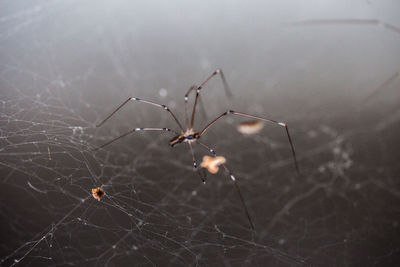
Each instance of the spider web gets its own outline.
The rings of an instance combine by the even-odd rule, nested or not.
[[[232,253],[239,259],[257,257],[257,254],[270,255],[288,263],[301,263],[301,257],[296,257],[254,240],[232,184],[220,177],[204,186],[192,171],[188,152],[183,149],[171,156],[166,138],[152,134],[138,134],[96,154],[90,150],[121,132],[112,129],[110,135],[97,134],[93,121],[80,116],[79,105],[90,108],[90,104],[81,99],[76,103],[66,103],[64,92],[70,90],[67,94],[77,94],[67,85],[59,87],[43,82],[44,87],[51,86],[51,90],[45,90],[34,95],[27,95],[18,89],[16,96],[2,102],[2,148],[1,152],[3,177],[2,199],[2,221],[14,231],[4,234],[4,250],[15,249],[3,258],[3,264],[54,262],[61,262],[79,265],[83,262],[99,264],[112,263],[117,265],[132,262],[139,264],[155,264],[167,261],[173,264],[197,264],[202,261],[202,255],[208,258],[220,253]],[[99,202],[90,196],[90,190],[100,185],[107,195]],[[240,162],[241,155],[229,157],[234,162]],[[229,235],[238,231],[243,234]],[[247,156],[253,156],[250,149]],[[247,255],[250,248],[252,255]],[[139,123],[134,120],[128,123]]]
[[[202,41],[196,46],[190,45],[199,41],[181,23],[182,18],[191,18],[194,25],[205,18],[177,14],[167,19],[173,29],[167,34],[160,30],[160,19],[143,26],[141,21],[147,13],[156,18],[165,13],[163,3],[157,8],[135,4],[129,8],[143,8],[145,15],[134,16],[118,7],[102,3],[97,7],[86,1],[45,2],[37,1],[28,5],[20,2],[2,2],[0,10],[0,86],[1,90],[0,117],[0,175],[1,266],[75,265],[80,266],[161,266],[224,265],[275,266],[330,265],[394,265],[399,259],[399,221],[398,110],[397,80],[388,85],[388,90],[362,108],[354,108],[355,99],[368,82],[376,87],[400,67],[393,53],[388,53],[386,67],[369,80],[356,71],[349,77],[342,61],[335,66],[343,84],[352,84],[351,92],[335,91],[338,83],[318,71],[320,50],[304,55],[312,62],[313,70],[303,71],[305,60],[294,55],[299,51],[281,49],[285,54],[281,63],[266,65],[257,61],[258,53],[235,58],[249,67],[254,60],[259,67],[253,75],[244,65],[232,70],[223,68],[236,97],[230,100],[225,97],[218,76],[201,92],[206,109],[198,112],[196,125],[200,127],[229,108],[258,115],[268,114],[289,124],[299,158],[301,175],[296,177],[287,137],[280,127],[266,126],[258,136],[243,136],[234,129],[241,119],[228,118],[211,128],[201,140],[227,158],[227,164],[236,176],[257,231],[252,232],[232,182],[222,170],[216,175],[208,175],[205,186],[193,171],[188,147],[184,144],[172,149],[168,145],[169,133],[135,133],[97,152],[92,149],[129,130],[138,127],[177,127],[165,111],[138,103],[132,103],[98,130],[95,125],[127,97],[134,96],[168,105],[183,123],[183,95],[194,81],[200,82],[214,70],[214,63],[230,66],[235,62],[226,59],[237,47],[226,47],[217,33],[211,33],[211,43],[206,50]],[[235,21],[236,8],[232,7],[219,29]],[[100,187],[107,193],[99,202],[91,196],[91,189]],[[374,35],[386,40],[386,45],[398,44],[399,34],[392,39],[377,31]],[[308,83],[300,78],[316,72],[322,76]],[[327,95],[318,94],[318,83],[327,83]],[[210,17],[209,25],[214,25],[215,10],[203,9]],[[207,152],[195,146],[198,163]],[[309,97],[315,95],[325,106],[314,105]],[[293,61],[295,70],[285,70],[282,66]],[[278,88],[301,88],[302,92],[283,90]],[[271,74],[266,85],[263,68]],[[361,56],[377,48],[372,45]],[[267,89],[249,91],[248,87]],[[200,39],[208,35],[200,30]],[[167,40],[162,46],[152,44]]]

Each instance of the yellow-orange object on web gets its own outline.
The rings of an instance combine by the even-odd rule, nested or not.
[[[92,196],[99,201],[100,201],[100,200],[105,194],[105,192],[99,187],[97,188],[93,188],[92,191]]]
[[[250,120],[252,121],[247,121],[240,123],[237,127],[237,129],[240,133],[248,135],[255,134],[261,131],[261,130],[264,126],[264,125],[263,121],[257,120]]]
[[[227,161],[226,160],[223,156],[209,157],[211,156],[204,156],[201,165],[202,168],[207,168],[210,173],[215,174],[217,173],[219,169],[219,165],[223,164]]]

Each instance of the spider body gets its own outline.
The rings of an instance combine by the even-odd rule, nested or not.
[[[194,142],[200,138],[200,133],[196,132],[195,133],[193,129],[187,129],[183,134],[175,136],[175,137],[170,140],[169,144],[173,147],[178,144],[185,142],[189,143],[193,143]]]
[[[254,230],[254,226],[251,219],[250,215],[241,192],[236,178],[225,164],[226,161],[224,157],[218,156],[214,149],[199,141],[200,137],[219,120],[227,116],[236,116],[248,118],[255,120],[266,122],[277,125],[284,128],[289,141],[297,173],[299,173],[294,147],[290,136],[287,124],[266,118],[245,113],[229,110],[224,112],[209,123],[200,131],[193,130],[194,128],[196,109],[198,102],[202,105],[200,94],[201,89],[203,89],[204,85],[215,76],[219,74],[222,80],[226,94],[229,98],[232,95],[223,73],[221,69],[217,69],[199,86],[192,86],[187,92],[184,97],[185,105],[185,129],[171,110],[167,106],[153,102],[134,97],[130,97],[119,106],[107,117],[100,123],[96,126],[99,127],[104,123],[130,101],[142,103],[158,107],[168,112],[175,122],[179,129],[178,131],[165,127],[139,128],[135,128],[106,143],[96,149],[96,150],[112,143],[132,133],[140,131],[149,131],[172,132],[176,135],[168,142],[171,147],[183,143],[187,143],[189,147],[193,162],[193,170],[197,172],[204,184],[205,182],[205,178],[198,169],[194,152],[192,145],[198,145],[214,156],[213,160],[219,160],[211,166],[207,166],[216,173],[218,170],[218,166],[222,166],[233,183],[238,193],[240,200],[252,229]],[[189,120],[188,100],[191,92],[196,92],[195,99],[191,116],[191,120]]]

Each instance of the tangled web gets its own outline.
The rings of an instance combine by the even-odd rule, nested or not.
[[[113,127],[122,122],[118,119],[114,126],[105,127],[109,135],[103,135],[96,130],[94,125],[104,114],[96,115],[98,119],[86,119],[79,110],[79,106],[91,110],[90,104],[80,99],[77,103],[65,102],[68,84],[46,84],[53,87],[31,96],[11,85],[10,98],[1,102],[1,161],[2,181],[1,194],[3,231],[2,264],[6,265],[62,263],[68,264],[121,265],[131,263],[142,265],[155,265],[167,262],[174,265],[194,265],[211,260],[224,261],[223,257],[230,261],[251,262],[265,257],[268,261],[300,264],[304,262],[300,255],[293,255],[260,240],[249,228],[236,192],[226,175],[210,176],[205,186],[192,171],[190,157],[186,147],[173,152],[168,145],[168,137],[157,134],[139,134],[132,136],[96,153],[91,149],[121,133]],[[251,181],[252,177],[263,176],[263,168],[246,167],[254,172],[245,175],[241,182],[247,204],[256,205],[261,200],[259,195],[252,200],[251,191],[266,181]],[[242,157],[250,157],[263,152],[254,150],[254,146],[247,149],[236,150],[237,156],[229,156],[231,161],[240,165]],[[280,141],[273,142],[269,139],[244,140],[245,148],[250,142],[269,143],[277,147],[287,146],[284,135]],[[91,189],[99,186],[107,193],[99,202],[91,196]],[[286,153],[280,162],[285,165],[291,162],[290,153]],[[227,140],[240,135],[230,130]],[[218,145],[223,149],[231,143],[225,140]],[[141,122],[130,121],[124,126]],[[272,237],[270,243],[277,243]],[[88,118],[94,115],[89,112]]]
[[[120,117],[103,129],[97,130],[94,125],[107,113],[94,108],[81,98],[74,103],[65,100],[71,91],[53,82],[51,91],[47,89],[34,95],[10,86],[14,95],[1,103],[1,160],[2,184],[1,191],[2,265],[35,265],[40,264],[105,265],[116,266],[134,263],[140,265],[200,265],[212,262],[285,265],[306,265],[310,263],[327,263],[326,257],[337,255],[338,251],[351,251],[372,225],[360,223],[360,217],[380,223],[384,220],[397,230],[397,220],[392,222],[390,212],[382,209],[387,200],[381,197],[382,192],[389,192],[388,198],[398,199],[398,191],[392,186],[391,169],[381,172],[380,180],[375,180],[376,170],[366,165],[355,166],[354,157],[359,157],[349,140],[359,140],[355,130],[340,135],[332,126],[323,125],[312,130],[306,130],[310,125],[302,126],[304,131],[294,131],[295,140],[303,139],[299,148],[303,175],[296,177],[285,136],[277,129],[272,128],[268,136],[243,137],[238,132],[225,129],[235,129],[229,120],[204,140],[213,144],[217,151],[223,151],[237,176],[256,226],[255,234],[250,230],[235,190],[224,172],[209,177],[205,186],[192,171],[191,159],[186,147],[170,149],[166,135],[141,133],[126,138],[94,154],[92,149],[120,134],[133,125],[144,123],[140,109],[134,113],[141,116],[128,120]],[[107,193],[99,202],[91,196],[91,188],[100,187]],[[375,207],[364,210],[370,201],[366,196],[376,195]],[[163,126],[171,122],[165,117],[156,122]],[[386,250],[378,251],[379,255],[374,259],[379,261]],[[339,260],[360,260],[342,255]],[[380,231],[369,234],[379,239]],[[363,247],[353,255],[370,249]],[[370,216],[371,212],[384,217]],[[366,177],[358,175],[369,172]],[[235,140],[241,140],[235,147]]]
[[[129,48],[109,42],[98,50],[105,54],[110,52],[117,75],[105,67],[107,61],[96,54],[97,38],[80,50],[62,46],[78,35],[81,26],[61,31],[53,21],[60,16],[70,23],[69,11],[74,1],[60,6],[53,2],[0,18],[0,42],[4,43],[5,50],[0,50],[0,223],[0,262],[2,266],[53,266],[66,265],[89,266],[183,266],[204,265],[293,266],[311,265],[332,266],[355,265],[395,265],[399,260],[399,218],[398,115],[385,120],[385,113],[394,106],[384,108],[373,106],[359,113],[342,103],[341,108],[310,114],[284,114],[278,118],[289,124],[299,160],[301,175],[296,175],[288,142],[282,128],[270,126],[264,128],[259,135],[245,137],[234,129],[239,120],[225,120],[207,133],[202,140],[224,156],[238,181],[256,228],[255,233],[251,230],[236,191],[229,178],[222,170],[216,175],[208,175],[205,186],[193,171],[190,153],[185,145],[171,149],[168,145],[169,133],[136,133],[94,153],[94,148],[135,127],[173,127],[173,121],[161,110],[134,104],[100,129],[94,126],[128,96],[136,96],[167,104],[178,114],[183,112],[183,90],[168,90],[159,86],[166,81],[147,82],[147,77],[133,74],[127,78],[123,71],[129,72]],[[221,85],[215,82],[205,96],[205,103],[214,103],[207,116],[199,114],[199,126],[224,111],[219,109],[226,100],[219,92]],[[265,115],[261,104],[248,105],[240,96],[232,101],[243,112]],[[36,37],[42,28],[50,25],[58,35],[57,41],[47,42],[47,35]],[[134,92],[122,88],[135,81],[137,87],[158,88],[151,92]],[[94,22],[81,28],[102,35],[102,29]],[[106,193],[99,201],[92,197],[92,189],[99,187]],[[204,76],[214,70],[204,60]],[[205,153],[197,148],[196,152],[198,162]],[[168,85],[183,86],[179,81],[167,81]],[[123,34],[112,26],[121,42]],[[139,60],[136,65],[146,66],[147,60]],[[70,53],[75,55],[73,62],[68,62]],[[84,60],[79,61],[80,53],[85,54]],[[225,69],[226,77],[234,77]],[[80,15],[80,8],[71,13]],[[150,80],[157,75],[149,73]],[[247,86],[239,83],[238,88]]]

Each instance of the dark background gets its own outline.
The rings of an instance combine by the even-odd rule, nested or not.
[[[0,261],[1,265],[34,266],[209,266],[394,266],[400,263],[399,219],[400,93],[400,5],[398,1],[161,1],[7,1],[0,1]],[[133,102],[100,129],[94,126],[130,95],[168,105],[183,123],[184,115],[183,95],[192,84],[199,84],[218,67],[223,69],[234,94],[232,100],[226,97],[219,77],[213,79],[201,92],[207,113],[199,109],[195,127],[199,130],[210,120],[229,108],[289,123],[302,175],[296,175],[287,138],[283,128],[267,124],[259,135],[244,136],[236,131],[236,125],[244,119],[230,117],[218,123],[201,139],[227,158],[227,164],[236,175],[257,231],[252,232],[232,182],[222,170],[216,175],[208,174],[205,186],[192,170],[192,160],[186,143],[171,149],[167,143],[173,135],[166,133],[136,133],[95,153],[91,149],[135,127],[177,127],[164,110]],[[100,186],[107,193],[100,202],[92,198],[91,189]],[[206,153],[199,147],[195,147],[198,163]],[[312,24],[293,24],[306,20],[325,20]]]

